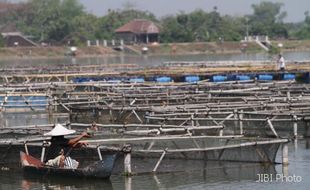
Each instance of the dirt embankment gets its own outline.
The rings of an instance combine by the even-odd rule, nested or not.
[[[63,57],[71,51],[68,47],[12,47],[10,48],[0,48],[0,57],[4,58],[8,58],[35,57],[40,57],[44,58],[55,57]],[[82,57],[87,56],[111,55],[115,55],[117,52],[110,48],[100,47],[81,47],[77,48],[77,55]]]
[[[209,54],[216,53],[238,53],[242,52],[243,48],[244,48],[240,42],[210,42],[206,43],[173,43],[169,44],[153,45],[148,46],[151,54],[198,54],[205,53]],[[246,48],[251,51],[255,50],[259,50],[259,46],[258,48],[257,45],[253,43],[249,43]]]
[[[279,44],[283,44],[282,50],[287,51],[310,51],[310,40],[287,40],[283,41],[277,40],[279,41],[272,41],[272,44],[276,46]]]
[[[210,54],[219,53],[217,54],[226,53],[257,52],[266,52],[259,45],[254,42],[249,43],[233,42],[209,42],[205,43],[178,43],[150,45],[148,46],[149,50],[149,53],[154,54],[174,54],[178,55],[185,54],[196,54],[203,53]],[[282,51],[310,51],[310,40],[298,41],[289,40],[285,41],[272,41],[272,46],[278,48],[278,44],[283,44]],[[143,46],[135,46],[136,50],[141,50]]]
[[[148,54],[159,55],[165,55],[169,54],[173,55],[192,54],[200,54],[204,53],[208,54],[219,53],[217,54],[226,53],[256,52],[265,51],[255,43],[246,43],[246,44],[238,42],[208,42],[206,43],[180,43],[160,44],[156,44],[148,45],[149,50]],[[69,52],[69,47],[15,47],[13,48],[0,48],[0,57],[3,58],[39,57],[47,58],[52,57],[62,57]],[[116,51],[111,48],[107,47],[97,47],[94,46],[90,47],[79,47],[77,51],[77,57],[96,56],[104,56],[117,55],[121,52]],[[310,51],[310,40],[305,40],[303,41],[273,41],[272,43],[276,48],[279,43],[283,44],[282,51]],[[134,45],[130,47],[136,50],[136,52],[140,52],[145,45]]]

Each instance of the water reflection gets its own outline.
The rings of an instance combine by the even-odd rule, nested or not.
[[[72,57],[71,60],[71,64],[76,65],[77,63],[76,57]]]
[[[125,177],[125,190],[132,190],[132,177]]]
[[[310,139],[309,137],[306,141],[306,146],[305,147],[306,149],[310,149]]]
[[[40,189],[44,190],[48,189],[53,190],[86,190],[99,189],[112,190],[113,188],[112,184],[110,180],[104,180],[96,179],[98,180],[90,179],[77,179],[79,180],[74,179],[57,177],[39,177],[37,176],[36,178],[24,177],[21,182],[21,189],[24,190],[36,189],[40,190]]]
[[[288,165],[282,165],[282,172],[283,176],[289,176],[289,169]]]
[[[294,148],[296,152],[298,149],[298,139],[297,138],[293,140],[294,144]]]
[[[274,165],[248,164],[232,164],[231,166],[227,165],[223,167],[215,167],[210,166],[203,170],[198,170],[178,172],[168,173],[161,173],[154,175],[148,174],[136,175],[131,177],[127,177],[120,175],[113,175],[110,180],[92,179],[85,179],[67,178],[51,176],[43,176],[33,175],[29,176],[21,175],[22,171],[0,171],[0,189],[44,190],[50,189],[53,190],[82,190],[105,189],[123,189],[127,190],[142,189],[154,190],[157,189],[178,188],[183,187],[183,189],[192,189],[203,184],[205,185],[199,189],[206,189],[207,186],[211,186],[218,185],[222,183],[234,183],[240,181],[249,181],[254,182],[258,179],[257,174],[271,174],[275,175],[276,171]]]

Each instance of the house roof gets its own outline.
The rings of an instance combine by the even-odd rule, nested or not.
[[[1,33],[3,37],[14,36],[21,36],[23,35],[19,32],[4,32],[2,33]]]
[[[149,33],[155,34],[153,33],[158,33],[160,32],[158,27],[152,22],[148,20],[140,19],[135,19],[137,20],[133,20],[126,24],[122,26],[115,30],[116,33],[122,33],[129,32],[137,34],[145,33]]]
[[[26,37],[27,36],[22,35],[22,33],[18,32],[9,32],[7,33],[1,33],[4,38],[17,37],[21,38],[25,41],[26,41],[30,44],[34,46],[38,46],[38,44],[37,44]]]
[[[24,5],[24,3],[16,3],[4,2],[0,2],[0,13],[8,12],[12,10],[17,10],[23,7]]]

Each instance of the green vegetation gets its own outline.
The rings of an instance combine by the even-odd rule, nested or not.
[[[35,39],[43,41],[46,40],[60,41],[64,39],[68,35],[72,33],[76,28],[75,24],[76,24],[75,20],[85,14],[83,10],[83,5],[79,4],[77,0],[63,0],[65,1],[57,0],[30,0],[28,5],[28,9],[25,10],[22,20],[21,18],[18,23],[18,27],[27,34],[34,35]]]
[[[264,34],[269,36],[272,38],[287,38],[288,36],[288,31],[287,27],[288,26],[283,23],[283,19],[287,16],[287,12],[281,12],[281,7],[284,5],[281,3],[261,2],[263,3],[261,3],[257,5],[252,5],[253,11],[254,9],[254,14],[249,16],[249,23],[251,27],[250,29],[250,33],[256,35]]]
[[[0,32],[0,47],[4,47],[4,40],[2,35],[1,34]]]
[[[297,30],[296,35],[297,38],[300,39],[310,39],[310,18],[309,11],[305,12],[305,19],[304,23],[301,24],[301,29],[299,30]]]
[[[161,39],[166,42],[182,42],[205,41],[215,41],[220,40],[231,41],[240,40],[244,36],[244,32],[242,30],[243,27],[242,18],[238,18],[227,16],[221,16],[217,11],[216,6],[213,11],[209,13],[205,12],[202,10],[197,10],[191,13],[187,14],[181,12],[175,16],[170,16],[165,18],[161,21],[162,29]]]
[[[15,8],[3,12],[0,18],[1,23],[8,24],[14,23],[20,31],[27,35],[31,35],[36,41],[65,44],[69,42],[77,45],[82,44],[88,39],[92,40],[97,39],[110,39],[114,38],[114,30],[133,19],[148,19],[154,21],[161,29],[161,42],[165,43],[174,42],[202,42],[211,41],[220,43],[223,41],[238,41],[247,35],[267,35],[274,39],[310,39],[310,17],[309,12],[305,12],[305,21],[298,23],[284,23],[283,20],[288,14],[282,11],[283,3],[263,2],[258,4],[252,5],[253,12],[251,15],[241,16],[220,15],[216,6],[210,13],[199,9],[189,13],[179,12],[178,14],[167,16],[158,20],[153,13],[146,11],[137,10],[131,5],[125,5],[124,9],[116,10],[110,10],[105,16],[99,17],[85,11],[85,8],[80,4],[78,0],[30,0],[25,3],[18,3]]]

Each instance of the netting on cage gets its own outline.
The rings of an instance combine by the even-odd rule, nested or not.
[[[254,143],[251,144],[252,141],[245,140],[239,139],[226,139],[208,138],[188,139],[164,140],[157,141],[153,141],[142,143],[132,143],[133,151],[133,155],[140,157],[153,157],[155,158],[160,156],[164,150],[168,150],[165,157],[169,158],[180,159],[194,159],[214,160],[233,161],[256,162],[275,162],[275,158],[280,144],[263,144],[258,145]],[[246,143],[251,142],[248,144]]]

